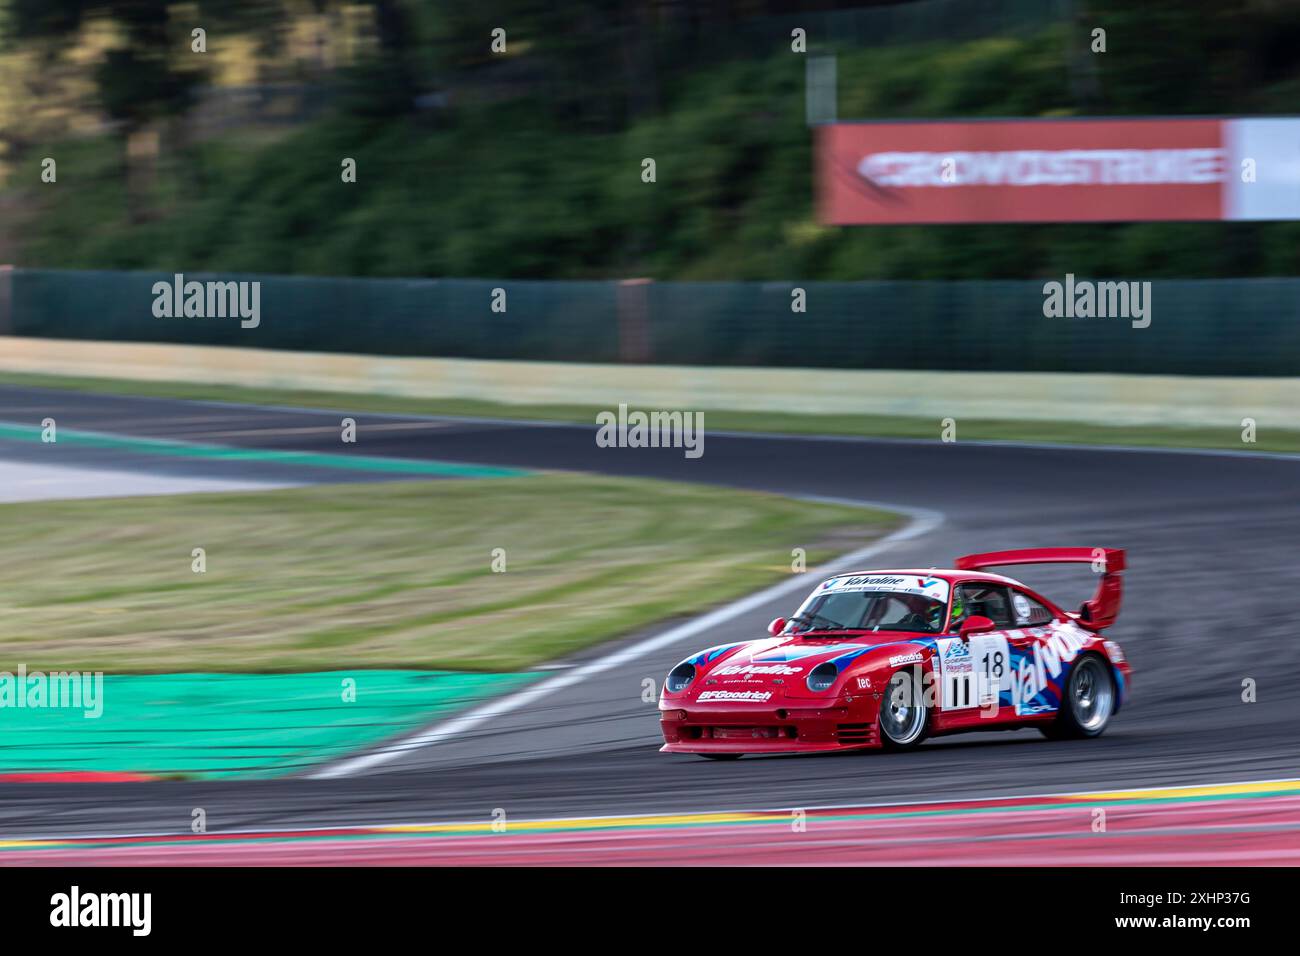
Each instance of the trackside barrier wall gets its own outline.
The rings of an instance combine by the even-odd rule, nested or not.
[[[166,343],[349,354],[654,365],[1028,372],[1076,372],[1218,376],[1294,376],[1300,356],[1300,279],[1155,280],[1151,284],[1149,328],[1134,328],[1126,318],[1050,318],[1043,315],[1043,281],[698,282],[328,278],[186,273],[185,280],[260,281],[260,325],[242,329],[238,318],[155,318],[153,285],[173,281],[170,273],[15,270],[0,273],[0,334],[34,338]],[[792,312],[792,292],[797,286],[806,292],[806,312]]]

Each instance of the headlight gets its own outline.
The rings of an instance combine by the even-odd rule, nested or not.
[[[838,668],[834,663],[825,662],[816,666],[809,674],[806,680],[807,687],[813,692],[823,692],[832,687],[838,675]]]
[[[665,687],[669,692],[676,693],[684,689],[694,680],[696,673],[694,665],[689,662],[683,662],[675,667],[669,674],[665,683]]]

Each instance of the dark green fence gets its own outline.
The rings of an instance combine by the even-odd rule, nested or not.
[[[1151,326],[1137,330],[1126,318],[1045,318],[1043,281],[792,283],[564,282],[469,280],[403,280],[186,274],[186,280],[260,281],[260,325],[242,329],[238,318],[158,318],[153,311],[155,282],[171,282],[170,274],[17,270],[0,273],[0,333],[37,337],[158,342],[369,354],[660,364],[1292,376],[1300,364],[1300,279],[1167,280],[1151,282]],[[806,292],[806,312],[793,312],[791,292],[799,284]],[[503,289],[505,312],[493,311],[496,289]]]

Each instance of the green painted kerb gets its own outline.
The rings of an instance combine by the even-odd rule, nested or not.
[[[399,473],[470,478],[495,477],[514,477],[528,474],[526,470],[453,462],[406,459],[346,454],[335,454],[242,448],[210,444],[140,438],[58,428],[57,443],[83,447],[112,449],[140,454],[233,461],[246,461],[389,473]],[[12,423],[0,423],[0,440],[42,441],[42,428]]]
[[[280,776],[302,770],[416,728],[534,680],[537,673],[471,673],[440,671],[343,670],[317,673],[256,675],[222,674],[117,675],[102,678],[103,715],[92,719],[73,709],[0,707],[0,773],[71,771],[104,771],[176,774],[206,778],[237,776]]]

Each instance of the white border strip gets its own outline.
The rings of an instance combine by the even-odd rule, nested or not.
[[[630,405],[668,408],[757,410],[854,415],[866,413],[912,417],[1090,422],[1102,425],[1129,424],[1186,425],[1238,429],[1243,418],[1253,417],[1264,427],[1283,427],[1300,397],[1300,381],[1286,376],[1184,376],[1153,374],[828,369],[651,365],[392,356],[213,346],[0,336],[0,369],[16,373],[202,383],[433,398],[602,406],[610,394],[622,395]]]
[[[717,609],[659,634],[475,708],[461,715],[439,722],[412,735],[372,751],[337,763],[307,775],[308,779],[334,779],[363,773],[409,751],[441,743],[565,688],[665,647],[688,639],[794,591],[807,589],[810,574],[815,578],[862,562],[899,543],[928,533],[943,523],[944,517],[940,512],[880,503],[828,497],[786,496],[806,501],[894,511],[908,515],[911,519],[907,525],[870,545]]]

